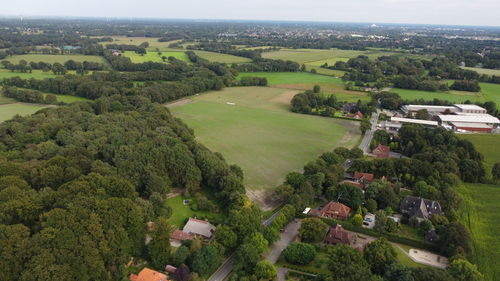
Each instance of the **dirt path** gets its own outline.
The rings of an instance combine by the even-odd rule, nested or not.
[[[260,208],[263,211],[269,211],[275,209],[280,203],[280,201],[274,196],[272,191],[263,189],[259,190],[253,190],[249,188],[246,189],[246,194],[252,202],[256,203]]]
[[[298,92],[296,91],[287,91],[271,99],[270,101],[273,102],[283,103],[284,104],[289,105],[292,99]]]
[[[164,105],[168,108],[172,108],[180,106],[191,103],[194,101],[191,99],[184,99],[182,100],[181,100],[166,104]]]

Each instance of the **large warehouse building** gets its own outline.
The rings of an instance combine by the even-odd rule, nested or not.
[[[461,132],[490,132],[494,129],[500,125],[500,120],[497,118],[488,114],[472,114],[468,114],[450,115],[439,115],[437,116],[441,125],[441,126]]]

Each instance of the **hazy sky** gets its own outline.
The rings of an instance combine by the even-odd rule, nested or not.
[[[500,0],[148,0],[142,1],[114,0],[16,0],[2,6],[0,13],[4,15],[21,15],[70,16],[161,18],[216,19],[291,20],[326,21],[404,23],[435,24],[480,25],[500,26]]]

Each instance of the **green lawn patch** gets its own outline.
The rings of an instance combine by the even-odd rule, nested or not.
[[[0,122],[2,122],[10,119],[16,115],[21,115],[21,116],[33,114],[34,113],[41,109],[45,108],[45,106],[28,104],[26,103],[14,103],[10,104],[6,104],[0,105]]]
[[[162,51],[165,50],[169,50],[168,45],[182,40],[176,40],[164,42],[160,42],[158,37],[138,37],[116,36],[96,36],[99,37],[109,37],[113,38],[113,42],[100,42],[101,45],[115,44],[119,44],[132,45],[138,46],[145,42],[147,42],[149,45],[147,49],[153,51],[157,48]]]
[[[251,190],[266,188],[272,188],[282,183],[286,174],[291,171],[300,171],[305,163],[314,159],[320,154],[341,145],[352,147],[360,135],[357,122],[292,113],[289,109],[289,103],[296,91],[263,87],[232,87],[223,90],[200,95],[193,98],[193,102],[170,108],[175,116],[179,117],[193,129],[199,141],[214,151],[221,152],[228,162],[238,164],[245,171],[245,184]]]
[[[332,273],[328,268],[329,262],[329,258],[325,250],[325,245],[318,251],[317,251],[315,259],[310,263],[306,265],[295,265],[288,263],[284,258],[282,254],[275,266],[285,267],[308,273],[316,274],[320,274],[331,275]]]
[[[485,74],[490,75],[500,76],[500,69],[491,69],[475,67],[462,67],[460,68],[465,69],[475,71],[481,74]]]
[[[81,62],[86,61],[107,64],[107,62],[104,58],[100,56],[84,55],[61,55],[39,54],[27,54],[23,55],[19,55],[9,56],[3,59],[9,61],[14,64],[18,64],[20,60],[24,60],[28,62],[44,62],[53,64],[57,62],[62,64],[69,60],[73,60],[77,62]]]
[[[487,281],[499,280],[500,276],[500,268],[497,263],[500,259],[500,241],[497,234],[500,233],[500,203],[500,185],[470,184],[463,184],[458,189],[463,199],[461,218],[462,222],[468,227],[471,232],[473,239],[473,248],[472,261],[477,264],[479,270],[484,274]]]
[[[301,84],[310,82],[315,83],[325,83],[330,84],[341,85],[344,83],[341,79],[325,75],[315,74],[310,73],[306,72],[249,72],[245,73],[240,73],[238,77],[239,78],[247,76],[260,77],[265,77],[268,81],[268,85],[291,84]]]
[[[53,78],[58,77],[50,71],[48,72],[44,72],[41,70],[32,70],[32,73],[28,73],[12,72],[6,69],[0,69],[0,79],[7,78],[15,77],[17,76],[23,79],[28,79],[33,78],[38,79]]]
[[[421,99],[428,100],[432,100],[436,98],[438,99],[445,100],[456,103],[462,103],[467,100],[473,101],[481,101],[484,99],[480,93],[466,92],[456,92],[452,91],[448,92],[434,92],[418,90],[403,89],[397,88],[391,88],[390,92],[398,93],[404,101],[406,99],[410,100]]]
[[[393,246],[397,253],[397,258],[399,262],[409,267],[414,268],[421,268],[428,267],[428,266],[423,264],[417,263],[411,259],[408,255],[403,252],[402,250],[395,246]],[[396,244],[399,245],[407,254],[411,248],[411,247],[401,244]]]
[[[483,101],[494,101],[496,104],[498,109],[500,109],[500,84],[486,83],[480,83],[481,91],[483,95]]]
[[[193,198],[187,198],[181,195],[166,199],[164,203],[172,208],[172,215],[169,220],[172,225],[177,228],[181,228],[185,223],[189,217],[208,218],[210,222],[210,218],[217,218],[221,215],[203,211],[194,211],[190,208],[189,204],[185,206],[183,202],[186,199],[190,200],[191,203],[193,203]]]
[[[235,63],[247,63],[251,62],[251,59],[244,57],[236,56],[232,55],[206,51],[194,50],[195,54],[202,58],[207,60],[211,62],[228,63],[228,64]]]

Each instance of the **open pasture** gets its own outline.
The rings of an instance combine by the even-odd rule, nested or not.
[[[168,45],[169,45],[180,40],[178,40],[163,42],[159,42],[157,37],[137,37],[117,36],[104,36],[114,38],[112,42],[100,42],[101,45],[115,44],[134,45],[138,46],[145,42],[149,44],[148,50],[152,50],[153,52],[157,48],[160,50],[164,50],[168,49]]]
[[[167,57],[166,61],[164,62],[168,62],[168,57],[172,56],[179,60],[187,62],[189,62],[189,58],[188,57],[185,53],[184,51],[161,51],[161,54],[157,54],[159,53],[155,51],[147,51],[147,53],[143,55],[141,55],[132,51],[125,51],[124,53],[123,51],[123,56],[129,57],[133,63],[140,63],[152,61],[153,62],[163,62],[162,58],[163,56]]]
[[[460,67],[463,69],[475,71],[481,74],[493,75],[500,76],[500,69],[491,69],[476,67]]]
[[[199,141],[214,151],[221,152],[228,162],[241,166],[245,173],[245,183],[249,190],[250,195],[255,201],[259,201],[258,196],[252,196],[252,192],[275,187],[282,183],[286,174],[291,171],[300,171],[306,162],[314,159],[323,152],[328,151],[340,145],[352,147],[359,137],[359,125],[353,122],[293,113],[289,111],[289,101],[298,91],[265,87],[234,87],[199,95],[191,99],[175,103],[175,107],[171,105],[171,111],[194,129],[196,135]]]
[[[499,280],[500,276],[500,268],[497,263],[500,259],[500,241],[497,236],[500,231],[500,204],[498,204],[500,197],[500,185],[470,184],[464,184],[457,188],[463,199],[461,218],[462,222],[468,227],[472,235],[473,240],[472,261],[477,264],[478,268],[485,276],[485,280],[490,281]]]
[[[69,60],[73,60],[77,62],[82,62],[86,61],[107,64],[106,60],[102,56],[84,55],[61,55],[39,54],[27,54],[23,55],[19,55],[9,56],[3,59],[9,61],[14,64],[18,64],[20,60],[24,60],[28,62],[44,62],[53,64],[57,62],[62,64]]]
[[[491,170],[494,164],[500,161],[500,149],[498,149],[500,144],[500,135],[492,134],[461,134],[459,136],[472,142],[477,150],[484,156],[484,164],[486,171],[486,173],[489,177],[491,174]]]
[[[421,98],[425,100],[431,100],[435,98],[445,100],[456,103],[461,103],[467,100],[474,102],[480,102],[493,101],[497,104],[497,108],[500,108],[500,84],[484,83],[480,83],[481,91],[477,92],[453,91],[453,90],[446,92],[433,92],[417,90],[411,90],[405,89],[393,88],[389,91],[396,93],[400,95],[402,99],[407,99],[412,100]]]
[[[32,70],[32,73],[28,73],[12,72],[6,69],[0,69],[0,79],[7,78],[15,77],[19,77],[23,79],[28,79],[33,78],[38,79],[53,78],[57,77],[52,71],[45,72],[41,70]]]
[[[22,116],[32,114],[36,112],[41,109],[45,108],[45,106],[25,103],[12,103],[8,104],[0,104],[0,122],[2,122],[10,119],[16,115],[20,115]],[[5,97],[1,97],[2,100]]]
[[[195,50],[195,54],[202,58],[207,60],[211,62],[228,63],[228,64],[237,63],[246,63],[251,62],[251,59],[243,57],[220,53],[207,51]]]

